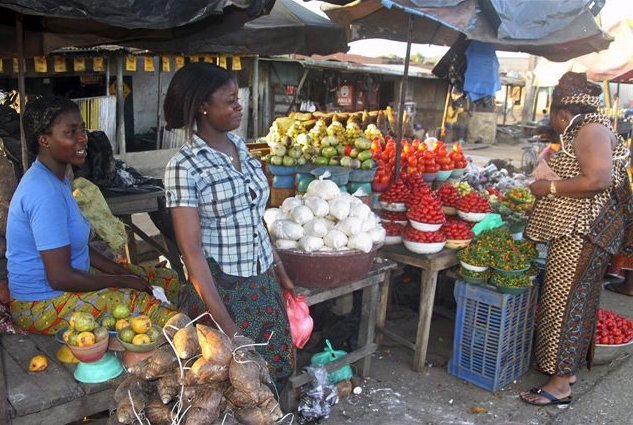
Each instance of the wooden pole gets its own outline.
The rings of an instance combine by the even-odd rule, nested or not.
[[[448,107],[451,94],[452,88],[451,84],[449,82],[447,89],[443,114],[441,125],[439,138],[443,138],[445,136],[446,132],[446,120],[448,112]]]
[[[401,142],[403,134],[404,114],[406,91],[410,61],[410,57],[414,22],[414,15],[409,14],[407,44],[403,75],[400,87],[399,101],[398,116],[396,142],[395,174],[396,178],[398,178],[400,174],[401,164],[401,148],[402,150]]]
[[[123,85],[123,64],[124,58],[123,54],[118,54],[117,59],[116,93],[117,101],[116,129],[117,141],[117,153],[122,154],[126,153],[125,127],[124,116],[124,100]]]
[[[18,55],[18,80],[19,102],[19,122],[20,134],[21,158],[23,173],[27,170],[29,165],[27,144],[25,136],[23,118],[26,100],[25,97],[25,76],[24,47],[23,14],[17,12],[16,17],[16,36]]]
[[[253,139],[257,140],[259,133],[259,103],[260,99],[259,68],[259,56],[257,55],[253,58],[252,89],[252,95],[251,93],[253,103],[252,107],[253,121]]]
[[[157,122],[156,130],[157,132],[156,139],[156,150],[160,149],[162,148],[161,143],[161,137],[162,133],[161,124],[161,116],[162,118],[161,107],[162,90],[161,83],[162,59],[159,54],[157,62],[158,66],[157,75]]]

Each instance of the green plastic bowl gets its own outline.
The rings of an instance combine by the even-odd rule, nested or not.
[[[125,371],[121,363],[115,356],[110,353],[106,353],[100,360],[92,363],[87,363],[79,362],[75,370],[74,376],[77,381],[84,383],[100,383],[108,381],[118,376]]]
[[[509,294],[516,295],[523,293],[529,290],[531,288],[529,287],[515,287],[499,286],[495,285],[498,292],[505,294]]]
[[[117,339],[126,350],[133,352],[142,353],[150,351],[156,348],[160,338],[150,344],[136,345],[122,341],[117,333]],[[153,325],[153,328],[157,329],[162,336],[162,330],[160,327]]]

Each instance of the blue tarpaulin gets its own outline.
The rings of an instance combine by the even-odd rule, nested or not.
[[[464,84],[464,90],[471,101],[476,101],[488,96],[493,96],[501,87],[499,75],[499,63],[495,51],[495,45],[488,43],[484,43],[476,41],[472,41],[466,49],[466,68]]]

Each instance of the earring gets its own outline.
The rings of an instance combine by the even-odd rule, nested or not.
[[[207,116],[205,115],[207,115],[207,111],[203,111],[203,115]]]

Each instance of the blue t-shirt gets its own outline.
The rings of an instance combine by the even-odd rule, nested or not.
[[[9,207],[6,236],[7,244],[7,262],[10,297],[22,301],[38,301],[45,300],[61,295],[63,291],[54,290],[49,284],[40,251],[58,248],[70,245],[71,253],[71,264],[74,269],[88,272],[90,265],[89,250],[90,224],[84,217],[72,195],[71,183],[65,178],[62,182],[37,159],[22,178],[13,196]]]

